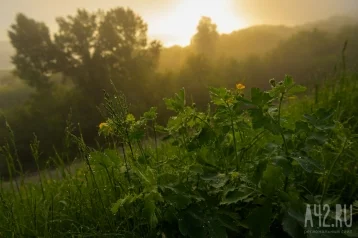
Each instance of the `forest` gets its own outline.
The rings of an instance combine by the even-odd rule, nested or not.
[[[19,13],[7,32],[12,48],[11,69],[0,69],[0,237],[265,237],[322,237],[319,231],[325,231],[324,237],[358,237],[358,138],[358,103],[358,20],[350,17],[336,17],[297,26],[258,25],[220,35],[215,22],[209,17],[202,16],[188,46],[164,47],[160,41],[148,39],[148,24],[133,9],[119,7],[107,10],[89,11],[81,8],[73,15],[56,17],[57,31],[52,33],[45,23]],[[351,219],[344,219],[345,228],[329,227],[306,226],[307,204],[318,205],[352,204]],[[338,224],[333,210],[324,217],[329,224]],[[7,65],[6,60],[0,59],[0,65]],[[319,224],[315,217],[311,223]]]

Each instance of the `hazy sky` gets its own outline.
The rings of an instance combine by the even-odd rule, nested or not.
[[[219,32],[226,33],[245,27],[256,24],[280,24],[293,25],[321,19],[332,15],[353,14],[358,11],[358,0],[0,0],[0,40],[7,40],[7,30],[14,20],[16,13],[21,12],[37,20],[46,22],[53,32],[56,30],[55,18],[59,16],[63,16],[74,13],[77,8],[85,8],[89,10],[103,9],[107,9],[118,6],[129,7],[142,16],[149,26],[149,33],[151,37],[162,40],[165,45],[179,44],[184,45],[189,43],[190,37],[194,34],[196,26],[201,16],[204,15],[211,17],[215,23],[217,23]]]

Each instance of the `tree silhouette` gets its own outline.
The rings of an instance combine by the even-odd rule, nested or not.
[[[10,39],[12,44],[16,50],[16,54],[12,57],[12,61],[16,68],[15,73],[27,83],[31,86],[39,90],[48,88],[50,84],[49,79],[53,72],[56,64],[56,53],[54,45],[51,39],[48,27],[43,23],[31,19],[22,14],[18,14],[16,17],[16,23],[12,25],[8,33]]]
[[[191,41],[191,45],[196,53],[211,57],[215,56],[217,43],[219,38],[219,35],[217,31],[217,25],[212,22],[211,18],[203,16],[200,20],[198,25],[197,28],[197,33],[193,36]]]
[[[139,90],[144,83],[140,81],[157,66],[161,45],[158,41],[148,43],[147,36],[147,25],[142,19],[130,9],[119,7],[106,11],[89,12],[80,8],[74,16],[60,17],[56,19],[59,27],[58,31],[54,36],[54,42],[51,38],[48,27],[44,24],[28,18],[22,14],[18,15],[15,23],[9,33],[12,45],[16,48],[16,54],[13,59],[19,77],[27,81],[30,85],[38,88],[48,84],[51,75],[58,72],[71,81],[84,93],[90,95],[91,100],[97,102],[102,99],[102,90],[112,90],[111,80],[121,90],[128,90],[135,87]]]

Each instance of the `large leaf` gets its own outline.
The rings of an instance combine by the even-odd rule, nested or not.
[[[203,222],[198,216],[188,209],[190,211],[188,212],[184,212],[179,218],[178,223],[179,229],[182,235],[187,236],[194,238],[198,237],[199,238],[204,238],[206,237],[206,233],[205,231]]]
[[[283,172],[286,175],[284,176],[289,176],[291,172],[292,168],[291,162],[285,157],[283,156],[276,156],[272,158],[272,160],[273,164],[277,166],[282,168]]]
[[[178,94],[177,92],[173,98],[165,98],[164,101],[167,107],[167,109],[172,110],[178,112],[183,111],[186,104],[185,96],[185,92],[184,88],[180,90]]]
[[[209,224],[209,228],[211,237],[220,238],[225,238],[229,237],[227,235],[226,228],[218,221],[214,221]]]
[[[206,174],[202,176],[201,175],[201,179],[205,181],[209,182],[210,185],[217,189],[223,187],[229,180],[229,176],[228,176],[224,174]]]
[[[262,91],[258,88],[252,88],[251,91],[251,99],[252,103],[256,105],[257,106],[262,107],[266,104],[272,99],[270,95],[267,93]]]
[[[266,195],[271,196],[274,192],[283,187],[284,181],[284,176],[282,168],[272,165],[268,165],[263,175],[263,177],[260,184],[262,190]]]
[[[305,237],[303,228],[298,221],[291,216],[287,213],[284,217],[282,223],[283,230],[288,233],[291,237],[296,238],[303,238]]]
[[[257,185],[260,181],[263,175],[263,174],[266,169],[268,162],[267,160],[260,160],[258,164],[255,168],[255,169],[252,180],[253,180],[253,182]]]
[[[293,85],[289,90],[289,91],[288,93],[292,95],[293,94],[301,93],[306,91],[306,87],[299,85]]]
[[[261,237],[269,231],[271,223],[272,215],[272,206],[271,201],[267,199],[263,205],[262,207],[259,207],[253,210],[251,214],[247,217],[246,221],[253,235],[253,237]]]
[[[135,201],[140,197],[137,195],[129,194],[124,197],[125,198],[119,199],[113,204],[111,209],[112,213],[116,214],[120,208],[126,205],[132,204]]]
[[[295,154],[297,155],[292,155],[291,158],[292,158],[299,163],[299,164],[306,172],[311,173],[314,171],[321,171],[322,169],[322,168],[318,162],[306,156],[301,155],[299,154]]]
[[[223,106],[227,105],[227,101],[231,96],[229,92],[226,88],[210,88],[210,94],[211,100],[214,104],[219,106]]]
[[[222,200],[220,204],[225,205],[225,204],[227,205],[231,204],[236,203],[239,201],[241,201],[247,198],[251,195],[254,194],[254,191],[250,189],[246,188],[228,188],[230,189],[225,190]]]
[[[144,217],[148,220],[151,227],[155,227],[157,225],[158,221],[155,211],[156,210],[156,206],[154,201],[149,199],[146,199],[144,203],[143,213]]]

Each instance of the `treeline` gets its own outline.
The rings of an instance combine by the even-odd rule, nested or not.
[[[131,106],[130,110],[137,118],[151,106],[156,105],[160,114],[159,123],[164,123],[169,115],[165,110],[162,98],[169,97],[183,87],[199,108],[204,108],[209,99],[207,86],[233,87],[238,81],[248,86],[266,87],[268,79],[275,77],[280,78],[288,72],[300,83],[313,84],[328,77],[341,67],[356,71],[358,60],[358,25],[350,25],[331,32],[315,29],[261,26],[222,36],[217,32],[216,25],[207,16],[201,19],[190,45],[184,48],[176,46],[165,50],[158,41],[148,42],[147,25],[133,10],[119,7],[106,11],[89,12],[85,10],[78,10],[75,15],[57,18],[58,31],[52,35],[46,25],[19,13],[9,31],[9,37],[16,52],[11,60],[16,68],[15,74],[35,91],[25,104],[15,108],[5,110],[1,128],[1,145],[6,145],[13,133],[17,154],[27,169],[34,165],[29,144],[35,135],[40,142],[41,158],[44,162],[57,151],[60,155],[65,146],[64,137],[65,128],[69,126],[82,135],[87,143],[94,146],[101,139],[97,134],[97,126],[103,119],[102,111],[103,91],[114,94],[116,90],[123,92]],[[349,42],[344,61],[349,63],[342,66],[342,46],[345,41]],[[5,120],[10,124],[12,131],[6,126]],[[0,165],[6,166],[1,157]]]

